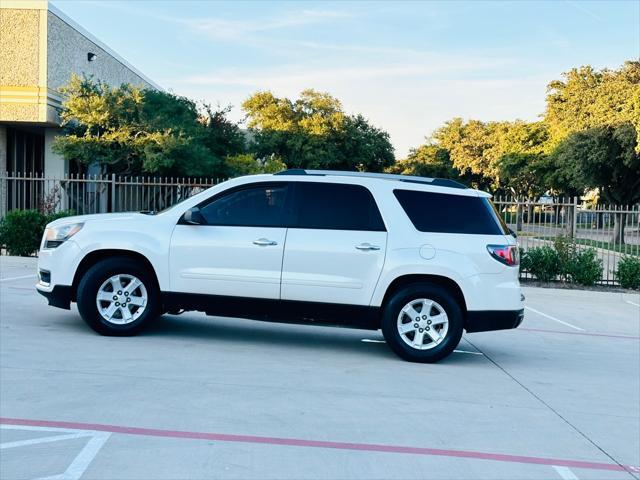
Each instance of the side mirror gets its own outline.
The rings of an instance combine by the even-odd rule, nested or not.
[[[201,225],[206,223],[198,207],[193,207],[185,212],[183,218],[185,223],[192,225]]]
[[[517,234],[516,233],[513,229],[510,228],[508,229],[511,235],[515,238],[517,238]]]

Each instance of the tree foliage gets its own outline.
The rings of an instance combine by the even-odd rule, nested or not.
[[[426,144],[414,149],[412,149],[406,159],[398,161],[394,164],[385,170],[389,173],[429,177],[450,178],[457,178],[460,172],[454,168],[450,156],[449,151],[434,144]]]
[[[573,69],[563,75],[563,79],[550,82],[548,88],[547,105],[543,120],[535,122],[515,121],[487,122],[454,118],[435,131],[425,145],[413,150],[409,157],[393,167],[394,171],[418,171],[423,162],[418,162],[416,152],[430,152],[432,146],[448,152],[452,167],[460,179],[478,188],[495,192],[507,192],[517,197],[537,196],[547,193],[559,196],[580,196],[588,189],[598,189],[605,202],[620,203],[635,201],[629,190],[640,190],[635,182],[638,176],[634,166],[636,157],[629,147],[633,143],[636,154],[640,151],[640,61],[628,61],[618,70],[596,70],[588,66]],[[451,174],[445,170],[438,173]]]
[[[640,61],[627,61],[619,70],[604,69],[599,71],[590,66],[575,68],[564,74],[562,80],[555,80],[549,83],[545,119],[551,135],[550,149],[554,147],[571,133],[602,126],[618,125],[624,123],[630,123],[640,135]]]
[[[170,93],[149,89],[143,89],[127,84],[115,87],[84,77],[73,76],[69,84],[62,91],[67,97],[61,115],[62,123],[67,135],[56,137],[53,149],[67,159],[82,165],[99,164],[106,166],[108,172],[132,175],[148,174],[163,176],[219,176],[225,155],[238,154],[243,148],[242,134],[237,126],[226,119],[226,109],[216,111],[206,105],[202,113],[193,101]]]
[[[433,139],[439,147],[447,150],[450,154],[453,166],[462,175],[472,175],[471,180],[476,187],[489,190],[510,189],[514,195],[528,195],[533,194],[541,189],[536,177],[531,175],[541,160],[545,142],[548,137],[546,127],[542,122],[484,122],[477,120],[463,121],[459,117],[448,122],[434,133]]]
[[[352,116],[345,114],[340,101],[328,94],[308,89],[302,92],[299,99],[293,101],[289,99],[276,97],[270,92],[258,92],[247,99],[242,105],[247,117],[247,124],[250,129],[252,140],[251,149],[257,158],[277,158],[290,168],[315,168],[349,170],[381,171],[394,162],[393,148],[390,142],[388,134],[372,125],[361,115]]]
[[[640,156],[637,151],[637,132],[631,123],[625,123],[615,126],[600,126],[571,134],[558,145],[553,155],[559,159],[557,164],[563,164],[574,169],[589,188],[598,188],[602,197],[606,202],[619,205],[633,204],[640,201]]]

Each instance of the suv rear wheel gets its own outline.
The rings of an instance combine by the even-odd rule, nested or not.
[[[425,282],[413,284],[403,287],[394,293],[383,308],[382,329],[386,341],[392,350],[402,358],[409,361],[427,363],[435,362],[449,355],[456,347],[461,339],[463,328],[463,318],[461,309],[453,295],[446,288]]]
[[[150,272],[142,265],[134,260],[123,258],[115,258],[101,261],[92,266],[84,275],[79,283],[77,298],[78,310],[86,323],[97,332],[103,335],[118,336],[127,336],[136,334],[150,321],[159,315],[160,296],[155,280]]]

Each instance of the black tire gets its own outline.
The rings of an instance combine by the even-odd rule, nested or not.
[[[431,363],[439,361],[452,353],[459,343],[463,332],[463,316],[461,308],[457,301],[450,291],[442,286],[425,282],[421,282],[408,285],[394,292],[383,307],[382,324],[382,332],[389,347],[399,356],[407,361],[423,363]],[[422,350],[410,346],[399,332],[398,319],[402,309],[413,300],[428,299],[434,301],[445,310],[448,320],[448,329],[442,340],[431,348]],[[430,343],[434,341],[424,333],[426,339],[425,343]],[[403,321],[407,321],[409,317],[403,317]],[[427,330],[425,324],[421,331]],[[407,336],[411,336],[411,332],[407,332]]]
[[[88,269],[79,282],[77,293],[77,304],[79,312],[84,321],[94,330],[101,335],[114,336],[129,336],[134,335],[160,315],[160,294],[155,277],[146,267],[139,262],[128,258],[117,257],[100,261]],[[141,314],[130,323],[122,324],[113,323],[105,319],[100,313],[96,302],[98,291],[102,284],[114,275],[132,275],[141,281],[147,293],[147,299],[145,307]]]

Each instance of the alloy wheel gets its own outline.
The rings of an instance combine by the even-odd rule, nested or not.
[[[133,275],[127,274],[119,274],[111,277],[102,284],[98,290],[96,297],[96,304],[99,312],[103,319],[113,324],[124,325],[128,324],[136,320],[142,315],[146,308],[148,301],[148,293],[142,281]]]
[[[430,299],[421,298],[412,300],[405,305],[401,310],[397,319],[397,328],[401,338],[406,344],[415,349],[422,350],[432,349],[443,342],[447,335],[449,327],[449,320],[445,310],[440,304]]]

